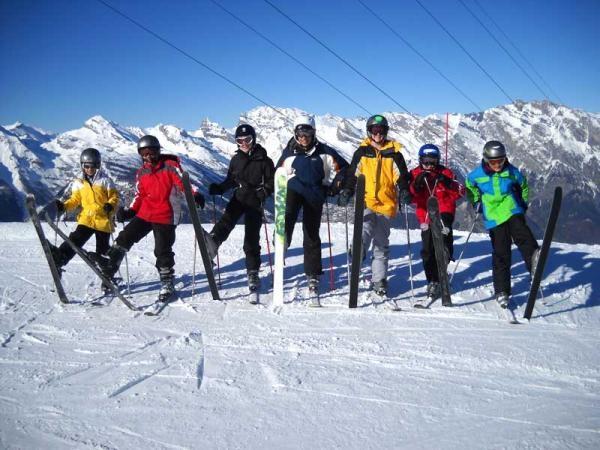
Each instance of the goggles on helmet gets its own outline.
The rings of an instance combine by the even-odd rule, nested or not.
[[[160,153],[160,149],[159,148],[151,147],[146,147],[141,149],[140,150],[139,152],[142,157],[143,158],[147,158],[156,156]]]
[[[82,168],[85,169],[98,169],[100,165],[97,163],[82,163]]]
[[[434,158],[429,158],[425,157],[420,160],[420,164],[424,166],[434,166],[438,164],[438,160]]]
[[[237,144],[240,145],[245,145],[243,144],[250,145],[253,141],[253,137],[250,135],[246,136],[242,136],[238,137],[235,139]]]

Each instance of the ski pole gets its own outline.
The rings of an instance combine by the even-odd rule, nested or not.
[[[334,278],[333,267],[332,244],[331,237],[330,228],[329,211],[327,198],[325,202],[326,210],[326,216],[328,232],[329,249],[330,269],[330,289],[331,291],[335,290]]]
[[[198,240],[194,239],[194,248],[193,261],[192,282],[191,296],[194,298],[195,288],[195,284],[196,264],[197,242],[197,241]]]
[[[348,207],[347,202],[344,208],[345,210],[345,226],[346,248],[346,256],[347,262],[346,266],[347,270],[347,276],[348,284],[350,281],[350,267],[349,246],[349,240],[348,219]]]
[[[273,272],[271,255],[270,246],[268,235],[267,224],[265,215],[264,210],[264,206],[261,202],[261,206],[262,218],[264,226],[265,236],[267,247],[267,251],[271,277],[273,277]]]
[[[220,266],[219,256],[218,249],[217,250],[216,258],[217,260],[217,267],[218,283],[219,287],[221,287]],[[215,195],[212,195],[213,211],[213,226],[217,225],[216,224],[216,202]]]
[[[414,300],[414,287],[413,283],[412,260],[412,253],[411,248],[409,228],[408,217],[408,209],[407,205],[404,205],[405,224],[406,228],[407,243],[408,247],[409,265],[409,271],[411,290],[411,296]]]
[[[449,284],[452,280],[459,265],[464,253],[466,247],[473,232],[479,216],[479,212],[477,212],[473,220],[470,230],[468,234],[464,245],[450,277],[449,282]]]

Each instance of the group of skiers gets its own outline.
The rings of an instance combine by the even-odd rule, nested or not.
[[[419,149],[419,165],[408,171],[403,154],[404,146],[388,137],[389,123],[383,115],[374,115],[368,119],[366,126],[367,137],[360,143],[349,164],[335,150],[318,139],[313,116],[299,116],[294,125],[294,133],[275,165],[258,142],[255,129],[250,124],[240,124],[234,133],[238,149],[231,160],[226,178],[220,183],[209,184],[209,195],[221,195],[230,190],[234,191],[220,219],[205,237],[209,256],[213,259],[243,214],[245,230],[243,247],[250,291],[257,291],[260,286],[260,228],[264,219],[265,200],[273,193],[275,167],[284,167],[288,178],[285,217],[286,251],[301,210],[302,214],[304,268],[311,297],[318,305],[319,280],[322,273],[320,227],[323,208],[328,196],[338,196],[337,205],[346,207],[353,196],[358,174],[365,177],[365,205],[362,238],[364,259],[372,247],[371,278],[373,291],[384,298],[387,294],[390,224],[401,209],[414,203],[421,230],[422,247],[421,255],[427,282],[427,299],[432,301],[440,297],[439,276],[426,201],[432,196],[438,199],[447,262],[453,258],[453,240],[452,229],[457,201],[466,194],[477,215],[482,214],[491,239],[493,279],[496,298],[501,307],[507,307],[510,291],[511,241],[516,243],[529,270],[533,270],[538,251],[538,245],[525,221],[529,192],[526,178],[516,167],[509,163],[504,145],[496,140],[485,143],[481,162],[466,178],[466,190],[450,169],[442,165],[440,149],[430,142]],[[178,157],[161,153],[161,145],[156,137],[147,134],[139,140],[137,148],[143,162],[136,174],[136,194],[129,206],[118,206],[119,197],[114,184],[102,170],[100,153],[91,147],[81,153],[82,176],[73,181],[69,199],[55,201],[59,213],[81,207],[77,228],[69,237],[81,247],[92,235],[96,235],[96,261],[108,278],[115,275],[127,251],[151,231],[154,235],[156,264],[161,283],[159,299],[167,301],[174,292],[174,254],[175,230],[180,218],[183,193],[182,170]],[[52,251],[57,267],[62,268],[73,256],[73,250],[65,243]],[[109,236],[114,230],[113,216],[119,221],[129,221],[109,247]],[[204,208],[205,198],[195,188],[193,194],[197,206]]]

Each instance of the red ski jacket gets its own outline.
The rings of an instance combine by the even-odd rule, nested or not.
[[[454,215],[456,210],[456,201],[465,194],[465,187],[457,181],[453,172],[449,169],[441,165],[437,165],[434,169],[426,171],[420,166],[415,168],[410,171],[411,179],[409,189],[412,196],[412,201],[416,206],[416,214],[417,218],[420,223],[429,223],[426,204],[429,197],[434,195],[438,200],[440,213],[449,213]]]
[[[136,172],[136,194],[129,208],[134,210],[139,218],[152,223],[177,225],[181,217],[183,196],[182,170],[178,156],[172,155],[160,155],[159,163],[153,165],[147,162]]]

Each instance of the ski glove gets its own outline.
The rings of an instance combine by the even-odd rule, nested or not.
[[[205,205],[205,199],[203,195],[198,191],[194,193],[194,201],[196,205],[202,209],[204,209]]]
[[[421,191],[425,186],[427,176],[427,172],[421,172],[416,178],[414,182],[414,187],[416,191]]]
[[[225,192],[221,185],[216,183],[211,183],[209,186],[209,195],[221,195]]]
[[[349,203],[352,196],[352,193],[350,189],[343,189],[340,193],[338,197],[337,204],[341,207],[346,207]]]
[[[61,214],[65,211],[65,207],[63,202],[61,200],[57,199],[56,199],[54,203],[55,203],[56,209],[59,214]]]
[[[476,202],[472,205],[475,212],[479,214],[481,214],[483,211],[483,207],[481,202],[479,201],[477,202]]]
[[[103,209],[106,214],[109,214],[113,211],[114,207],[110,204],[109,203],[105,203],[103,207]]]
[[[119,222],[123,222],[128,221],[134,218],[136,214],[136,211],[126,207],[121,207],[117,210],[116,217]]]
[[[447,188],[451,188],[454,181],[454,180],[441,173],[437,175],[437,178],[438,182],[443,183]]]
[[[399,200],[400,204],[407,205],[408,205],[412,202],[412,198],[408,190],[406,189],[402,189],[399,193]]]

